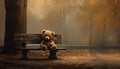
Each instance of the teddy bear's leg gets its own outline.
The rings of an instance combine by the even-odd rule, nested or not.
[[[47,50],[47,46],[46,45],[42,45],[40,46],[43,51],[46,51]]]
[[[51,44],[50,50],[51,49],[52,50],[56,50],[57,46],[54,41],[51,41],[50,45]]]
[[[51,50],[56,50],[57,46],[56,45],[52,45],[54,46],[51,46]]]

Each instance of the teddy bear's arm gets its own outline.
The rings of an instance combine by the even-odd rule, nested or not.
[[[56,46],[55,42],[52,40],[50,44],[52,45],[50,46]]]

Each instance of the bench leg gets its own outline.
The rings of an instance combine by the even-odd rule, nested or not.
[[[56,54],[57,50],[50,50],[49,60],[50,59],[57,59],[57,58]]]
[[[22,59],[25,59],[23,60],[28,59],[27,56],[28,50],[22,50]]]

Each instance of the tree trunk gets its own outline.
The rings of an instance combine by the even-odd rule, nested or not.
[[[5,28],[5,34],[4,43],[4,47],[3,52],[6,53],[11,53],[15,52],[15,49],[14,36],[15,33],[26,33],[26,8],[27,0],[5,0],[6,15]]]

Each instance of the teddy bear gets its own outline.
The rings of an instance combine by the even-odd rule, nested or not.
[[[57,46],[54,41],[54,39],[55,33],[53,31],[49,30],[45,30],[47,29],[43,30],[41,35],[42,37],[42,41],[40,42],[40,46],[43,51],[46,51],[48,49],[52,50],[56,50]]]

